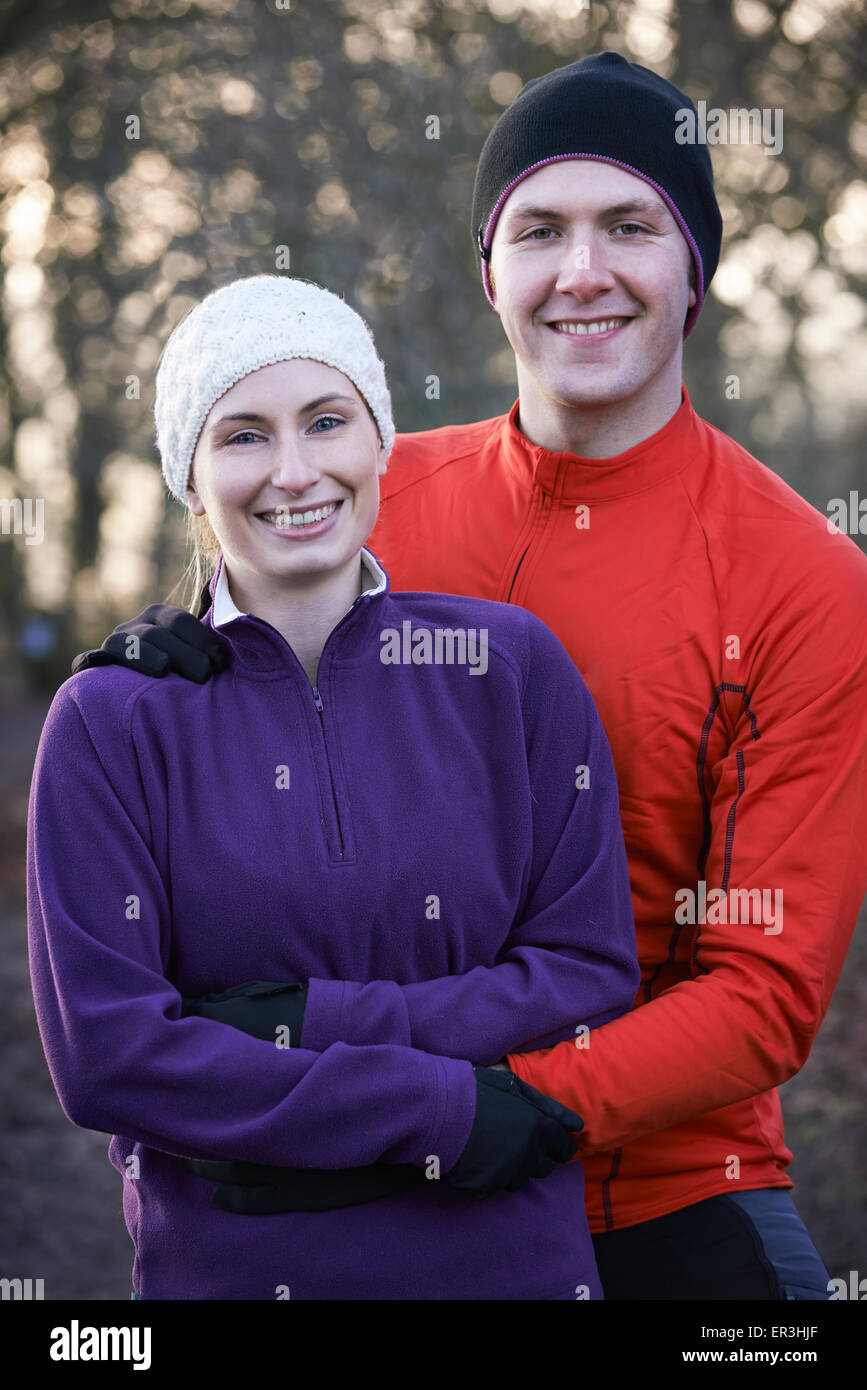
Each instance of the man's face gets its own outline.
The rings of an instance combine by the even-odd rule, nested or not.
[[[680,381],[683,329],[688,309],[696,302],[690,250],[667,206],[649,183],[612,164],[576,158],[549,164],[521,181],[511,193],[498,218],[491,250],[490,271],[496,309],[517,359],[521,403],[536,412],[612,404],[645,395],[651,408],[655,397]]]

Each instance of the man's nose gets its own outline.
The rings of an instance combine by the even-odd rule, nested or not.
[[[580,299],[592,299],[599,291],[614,287],[614,278],[606,265],[603,249],[590,241],[570,240],[563,245],[556,285],[557,290],[571,293]]]

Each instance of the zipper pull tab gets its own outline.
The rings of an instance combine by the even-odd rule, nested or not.
[[[317,687],[313,686],[312,689],[317,710],[322,713],[324,708],[321,699],[320,694]]]

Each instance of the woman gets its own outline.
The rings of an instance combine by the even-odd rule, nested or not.
[[[506,1052],[544,1048],[626,1012],[639,982],[630,896],[612,758],[593,702],[565,649],[542,622],[523,609],[454,595],[390,592],[388,577],[366,547],[394,434],[384,370],[364,321],[338,297],[305,281],[258,275],[211,293],[171,333],[157,376],[155,420],[165,479],[220,550],[207,619],[227,654],[227,679],[200,686],[107,667],[79,672],[57,691],[37,751],[28,827],[28,910],[35,1003],[46,1056],[64,1111],[74,1123],[112,1134],[109,1157],[124,1179],[124,1213],[135,1246],[134,1295],[147,1299],[600,1299],[573,1139],[583,1122],[497,1064]]]

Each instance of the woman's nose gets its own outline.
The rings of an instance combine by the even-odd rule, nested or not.
[[[275,446],[271,478],[274,483],[289,491],[299,492],[310,486],[321,475],[305,454],[302,442],[296,439],[289,438],[278,441]]]

